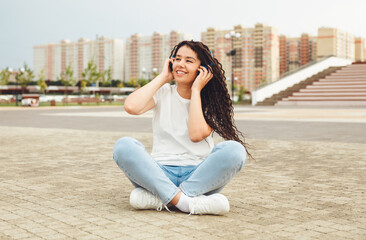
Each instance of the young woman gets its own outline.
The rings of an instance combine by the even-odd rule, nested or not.
[[[119,139],[114,146],[113,158],[136,188],[131,192],[130,199],[131,206],[137,209],[155,209],[160,210],[170,204],[175,205],[180,211],[195,214],[214,214],[219,215],[227,213],[230,209],[228,200],[225,196],[219,193],[223,188],[241,169],[245,162],[247,154],[245,144],[239,137],[243,137],[234,124],[232,103],[226,87],[224,72],[220,63],[212,55],[207,46],[200,42],[192,41],[182,41],[172,50],[170,58],[166,60],[161,74],[146,85],[129,95],[125,102],[124,108],[128,113],[136,115],[142,114],[151,109],[154,109],[153,122],[153,148],[150,156],[142,144],[135,139],[127,137]],[[226,140],[214,146],[212,135],[214,131]],[[175,79],[175,86],[169,83]]]

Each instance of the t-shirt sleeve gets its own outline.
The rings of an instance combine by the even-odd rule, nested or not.
[[[170,90],[170,85],[171,84],[167,83],[165,84],[157,90],[158,91],[154,94],[153,98],[156,106],[157,105],[158,105],[163,96]]]

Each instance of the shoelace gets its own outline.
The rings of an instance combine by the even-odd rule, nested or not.
[[[195,213],[196,208],[200,209],[200,207],[202,212],[202,207],[205,208],[207,208],[205,204],[196,205],[198,204],[196,203],[194,204],[192,204],[192,208],[188,216],[189,216],[196,213],[196,211]]]
[[[173,211],[169,210],[169,208],[165,205],[164,205],[160,206],[155,210],[160,211],[164,208],[162,207],[164,206],[164,207],[167,211],[171,213],[176,213]]]
[[[164,204],[165,209],[169,212],[172,213],[176,213],[173,211],[169,210],[169,208],[165,205]]]
[[[187,215],[189,216],[193,214],[195,214],[195,205],[193,205],[191,211],[190,209],[190,213]]]
[[[186,216],[189,216],[193,214],[194,214],[194,207],[192,207],[192,209],[188,215]]]

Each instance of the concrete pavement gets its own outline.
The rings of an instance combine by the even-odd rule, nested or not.
[[[235,109],[235,117],[237,126],[248,138],[261,139],[295,140],[306,141],[325,141],[355,143],[366,143],[366,108],[320,108],[316,109],[298,108],[256,107],[236,107]],[[150,133],[152,130],[151,118],[152,112],[137,117],[126,114],[121,107],[60,107],[54,108],[48,107],[36,109],[24,108],[0,108],[0,126],[15,126],[43,128],[75,129],[84,130],[120,132],[141,132]]]
[[[251,151],[256,160],[250,160],[239,174],[223,191],[230,201],[231,210],[226,216],[194,216],[176,212],[136,211],[129,206],[128,199],[132,186],[124,175],[112,160],[112,150],[114,142],[122,136],[132,136],[143,142],[150,151],[153,137],[150,132],[100,131],[12,126],[4,126],[0,127],[0,220],[0,239],[164,239],[173,238],[196,239],[366,239],[366,210],[365,201],[366,179],[366,146],[364,142],[329,141],[309,139],[302,141],[294,139],[249,138],[248,142],[252,145]],[[365,127],[363,122],[356,126]],[[342,130],[338,138],[342,138]]]

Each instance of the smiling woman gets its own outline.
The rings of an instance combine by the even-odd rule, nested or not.
[[[154,111],[153,122],[153,129],[154,135],[152,152],[150,156],[142,144],[134,138],[122,138],[117,141],[114,148],[113,157],[118,166],[122,169],[136,188],[131,192],[130,203],[135,209],[156,209],[160,210],[169,203],[175,205],[179,210],[193,214],[215,214],[219,215],[227,213],[230,209],[228,199],[223,195],[219,193],[224,187],[241,169],[245,162],[247,153],[243,135],[236,128],[233,118],[233,106],[226,85],[224,72],[220,63],[212,55],[207,46],[200,42],[190,41],[183,41],[173,48],[171,57],[165,61],[163,71],[153,80],[148,84],[132,93],[126,100],[124,107],[129,114],[139,115],[151,109]],[[227,140],[214,146],[212,135],[214,131]],[[175,79],[176,85],[168,84]]]

